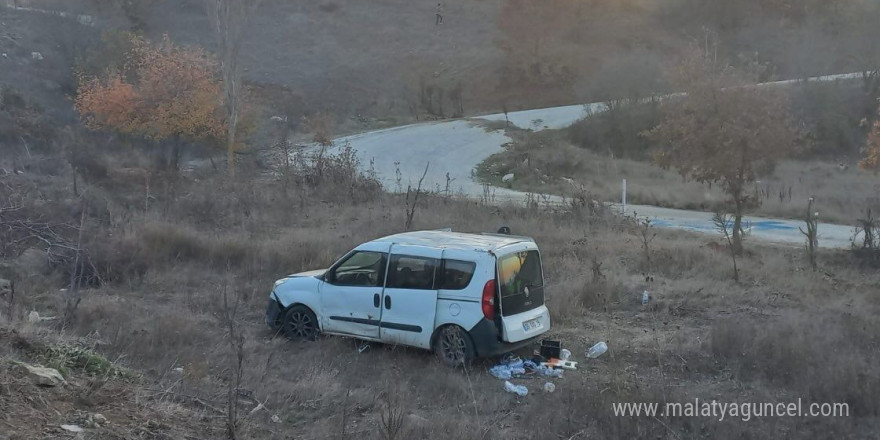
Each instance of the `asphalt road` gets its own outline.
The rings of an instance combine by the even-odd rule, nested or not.
[[[601,103],[588,104],[522,111],[476,117],[465,119],[421,123],[362,133],[337,139],[331,152],[349,146],[355,149],[364,167],[372,166],[385,187],[391,191],[405,191],[408,185],[416,186],[426,167],[428,168],[422,188],[432,190],[445,190],[448,183],[451,190],[468,197],[480,199],[486,196],[487,188],[473,177],[478,164],[493,154],[504,150],[502,145],[510,141],[503,131],[487,129],[482,121],[504,121],[506,117],[513,125],[534,130],[563,128],[590,114],[602,111],[605,106]],[[653,219],[653,224],[662,227],[717,234],[711,219],[713,213],[673,209],[642,205],[628,205],[625,212]],[[803,245],[805,240],[799,229],[804,222],[750,216],[743,220],[751,225],[749,235],[751,239],[790,245]],[[853,226],[821,223],[819,227],[819,246],[827,248],[849,248],[853,234]],[[528,194],[503,188],[492,187],[487,190],[493,203],[522,203]],[[858,74],[844,74],[812,78],[808,81],[832,81],[858,78]],[[757,85],[761,87],[790,84],[797,81],[780,81]],[[550,197],[551,202],[559,201],[559,197]]]

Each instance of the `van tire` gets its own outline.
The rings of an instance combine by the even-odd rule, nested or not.
[[[296,340],[303,340],[312,341],[316,340],[320,331],[315,314],[307,307],[302,305],[295,305],[287,310],[284,316],[281,329],[283,334],[289,339]]]
[[[469,366],[475,357],[475,349],[470,337],[465,330],[456,325],[448,325],[438,329],[434,339],[433,349],[435,353],[444,364],[451,367]]]

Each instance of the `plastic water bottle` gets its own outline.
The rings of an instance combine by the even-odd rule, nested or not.
[[[597,358],[606,352],[608,348],[606,342],[599,342],[592,347],[587,351],[586,356],[591,359]]]
[[[552,383],[552,382],[548,382],[544,384],[543,390],[547,393],[553,393],[555,390],[555,384]]]
[[[642,304],[643,306],[648,304],[649,302],[650,297],[648,292],[646,289],[642,294]]]
[[[515,385],[508,381],[505,381],[504,387],[505,391],[516,394],[522,397],[526,396],[528,393],[528,389],[524,386],[520,385],[520,386]]]

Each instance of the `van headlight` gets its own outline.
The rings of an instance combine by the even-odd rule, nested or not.
[[[277,287],[282,284],[288,280],[288,278],[283,278],[274,282],[274,284],[273,288],[276,287]]]

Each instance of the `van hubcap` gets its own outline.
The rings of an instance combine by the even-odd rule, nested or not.
[[[291,334],[301,338],[308,339],[314,336],[316,328],[313,320],[308,314],[301,312],[296,312],[291,315],[289,325]]]
[[[440,336],[440,351],[445,361],[451,364],[456,364],[463,363],[465,359],[466,344],[459,331],[453,328],[446,328]]]

